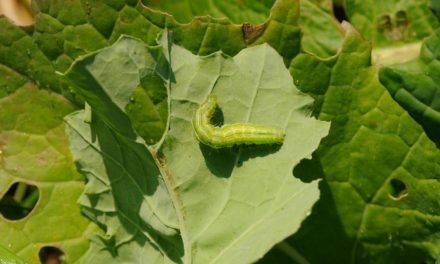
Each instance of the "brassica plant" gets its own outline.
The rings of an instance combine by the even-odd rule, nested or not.
[[[24,263],[180,263],[184,264],[245,263],[435,263],[440,260],[440,57],[440,6],[436,0],[334,0],[192,0],[68,0],[33,0],[29,8],[36,22],[30,26],[18,26],[5,15],[0,18],[0,262]],[[194,122],[196,113],[214,95],[219,105],[200,128]],[[260,140],[258,133],[270,133]]]

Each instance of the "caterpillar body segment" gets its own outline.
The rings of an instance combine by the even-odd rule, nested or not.
[[[278,144],[283,144],[285,133],[270,126],[246,123],[226,124],[220,127],[215,126],[211,123],[211,119],[217,107],[217,100],[216,96],[209,96],[206,100],[195,112],[192,122],[196,137],[202,143],[216,149],[228,147],[232,147],[234,145],[245,145]]]

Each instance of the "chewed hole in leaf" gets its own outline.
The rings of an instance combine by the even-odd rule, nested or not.
[[[396,19],[396,25],[399,27],[407,27],[409,23],[407,15],[408,14],[404,11],[401,10],[397,12],[395,17]]]
[[[58,264],[63,263],[62,258],[62,257],[64,254],[64,252],[58,248],[57,247],[47,246],[41,248],[38,254],[39,256],[40,262],[43,264]]]
[[[349,19],[345,11],[345,8],[340,5],[335,2],[337,1],[333,1],[333,7],[332,5],[334,15],[339,22],[348,21],[349,21]]]
[[[406,185],[403,181],[396,179],[391,179],[389,183],[389,195],[392,199],[397,200],[399,200],[408,195],[408,193]]]
[[[9,188],[5,195],[1,198],[0,203],[0,212],[6,219],[11,220],[18,220],[23,218],[27,216],[34,208],[39,198],[39,191],[37,187],[23,182],[16,182]]]
[[[390,16],[388,15],[383,15],[378,18],[377,27],[378,29],[387,30],[391,30],[392,28],[392,20]]]

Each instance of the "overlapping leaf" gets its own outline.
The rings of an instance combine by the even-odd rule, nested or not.
[[[322,56],[328,56],[335,53],[341,39],[337,24],[333,18],[308,1],[301,1],[301,14],[297,0],[279,0],[272,6],[272,2],[263,4],[252,1],[242,9],[259,16],[263,22],[270,12],[270,17],[261,25],[246,25],[233,24],[227,19],[216,19],[208,17],[193,18],[188,24],[180,24],[174,18],[146,7],[139,0],[97,1],[86,2],[78,0],[66,2],[62,1],[45,1],[35,0],[34,5],[36,16],[36,23],[34,27],[25,29],[14,26],[5,19],[0,19],[0,33],[5,37],[0,40],[0,52],[6,55],[0,58],[0,63],[12,68],[35,82],[40,86],[60,93],[74,102],[81,104],[81,100],[54,71],[64,72],[77,56],[91,52],[111,44],[122,34],[128,34],[139,38],[148,44],[154,44],[158,33],[166,27],[173,30],[176,42],[194,53],[204,55],[220,50],[229,55],[234,55],[247,45],[267,42],[278,50],[288,64],[300,51],[300,30],[297,23],[299,18],[304,33],[303,46],[309,51]],[[144,84],[135,96],[144,101],[144,109],[147,113],[138,129],[146,142],[157,142],[165,126],[166,107],[164,94],[151,86]],[[225,4],[225,12],[231,20],[238,19],[233,15],[233,5]],[[211,14],[214,8],[206,8],[206,14]]]
[[[427,134],[438,144],[440,144],[440,62],[439,58],[440,50],[438,47],[440,44],[440,32],[438,29],[432,36],[425,40],[420,53],[420,57],[416,60],[404,64],[388,67],[381,70],[380,79],[385,86],[396,101],[405,109],[424,127]]]
[[[303,162],[295,169],[299,174],[314,171],[326,180],[320,184],[321,200],[315,205],[311,217],[306,220],[300,231],[288,240],[310,263],[404,263],[431,262],[439,258],[440,210],[439,196],[440,152],[410,115],[395,102],[378,80],[377,68],[370,65],[370,55],[371,47],[350,26],[346,25],[346,37],[340,54],[334,58],[324,60],[305,54],[297,57],[292,64],[291,73],[299,79],[300,88],[322,97],[322,104],[318,112],[320,119],[332,121],[329,136],[323,140],[312,161]],[[315,254],[318,247],[320,254]]]
[[[311,102],[310,98],[300,94],[295,88],[281,57],[267,44],[244,50],[231,59],[220,52],[204,57],[198,57],[177,46],[173,46],[170,57],[173,73],[170,78],[166,71],[166,63],[154,48],[148,48],[131,38],[123,38],[113,46],[78,61],[66,75],[77,85],[78,91],[93,108],[92,124],[83,123],[83,111],[68,118],[72,149],[81,169],[90,179],[81,203],[90,208],[89,214],[107,227],[109,238],[93,245],[89,261],[100,259],[119,261],[135,261],[129,253],[142,255],[142,261],[174,261],[186,263],[247,263],[258,259],[272,246],[296,230],[319,195],[316,182],[304,184],[291,174],[295,163],[311,154],[327,131],[328,124],[306,116],[303,109]],[[191,120],[195,110],[208,94],[218,95],[226,123],[240,121],[273,125],[286,130],[286,140],[280,148],[273,146],[215,150],[200,144],[193,134]],[[169,128],[160,144],[154,148],[148,147],[139,140],[125,112],[126,105],[130,103],[130,97],[140,80],[156,74],[171,82]]]
[[[2,232],[0,243],[31,263],[39,263],[39,251],[46,246],[56,247],[65,253],[65,261],[77,264],[88,248],[90,234],[98,231],[94,225],[81,215],[76,201],[83,189],[83,179],[74,168],[64,132],[63,116],[76,108],[59,95],[38,89],[42,86],[59,92],[58,79],[50,62],[39,49],[30,36],[33,28],[18,28],[4,18],[0,17],[0,106],[0,196],[4,196],[10,187],[15,183],[29,184],[37,187],[39,192],[39,201],[29,215],[22,219],[10,221],[1,216],[0,224]],[[32,79],[36,84],[30,83]]]
[[[61,93],[70,100],[80,104],[82,99],[54,72],[65,70],[76,57],[108,45],[113,42],[123,33],[135,35],[148,43],[154,42],[159,31],[166,26],[173,28],[175,40],[195,53],[206,54],[221,49],[230,54],[235,54],[246,45],[241,25],[232,25],[227,21],[208,18],[197,18],[187,25],[176,23],[172,18],[144,7],[137,1],[68,1],[36,1],[32,1],[36,14],[36,23],[34,27],[22,28],[15,26],[5,19],[0,17],[0,30],[2,37],[0,41],[0,87],[0,96],[6,96],[14,93],[17,89],[30,80],[39,87]],[[136,107],[127,106],[127,112],[140,135],[150,143],[158,140],[165,126],[166,116],[166,95],[155,80],[141,80],[141,84],[133,95],[137,102]],[[274,22],[267,22],[270,29],[264,35],[265,40],[270,41],[272,45],[278,45],[286,58],[293,58],[299,51],[298,39],[299,32],[296,28],[296,16],[289,16],[290,10],[298,10],[294,8],[296,1],[286,1],[281,7],[273,10]],[[285,27],[290,27],[289,33],[279,39],[277,33],[282,32]],[[261,34],[258,30],[250,35],[254,42]],[[81,256],[80,250],[75,253],[66,252],[68,256]],[[73,203],[76,198],[72,196],[70,200],[65,199],[63,203]],[[64,144],[61,134],[58,142],[53,144]],[[46,206],[55,205],[56,201],[50,201]],[[2,187],[4,192],[9,185],[5,183]],[[10,137],[8,144],[15,144]],[[63,245],[62,250],[67,250]],[[54,161],[48,160],[49,164]]]
[[[369,53],[357,48],[370,49],[361,41],[348,38],[343,51],[339,56],[323,60],[302,54],[293,61],[291,71],[299,83],[302,90],[318,98],[317,113],[323,107],[320,117],[334,121],[331,135],[312,161],[301,164],[296,173],[318,173],[330,182],[320,184],[324,195],[312,216],[292,244],[312,262],[340,262],[397,261],[401,263],[435,259],[437,255],[437,226],[436,180],[431,179],[438,174],[438,154],[417,124],[386,95],[367,59]],[[241,25],[232,25],[228,20],[203,17],[194,19],[187,25],[177,23],[172,17],[145,7],[136,1],[35,1],[35,6],[39,9],[36,28],[16,28],[4,20],[0,20],[0,97],[13,93],[31,79],[43,88],[61,92],[72,100],[77,101],[77,95],[71,92],[66,83],[54,75],[55,70],[64,71],[76,57],[108,45],[117,40],[122,33],[134,35],[148,43],[154,43],[157,33],[165,26],[173,29],[176,42],[197,54],[209,54],[220,49],[230,55],[235,55],[247,45],[268,42],[281,54],[288,65],[301,49],[326,57],[334,53],[340,42],[333,24],[312,4],[305,8],[307,1],[301,1],[300,8],[296,1],[277,1],[271,12],[271,16],[264,26],[250,25],[247,32]],[[429,12],[425,1],[397,1],[374,3],[370,1],[345,1],[348,16],[357,29],[380,47],[402,46],[397,49],[374,49],[375,61],[389,63],[417,56],[420,39],[430,34],[438,24]],[[138,258],[150,258],[152,262],[169,261],[165,256],[179,256],[179,243],[173,245],[174,253],[161,252],[158,247],[163,240],[156,243],[157,237],[147,239],[144,234],[134,233],[133,229],[117,228],[120,222],[113,204],[85,211],[96,221],[115,228],[107,232],[114,235],[114,240],[96,239],[91,252],[99,251],[100,255],[88,254],[87,259],[98,263],[115,261],[112,255],[117,251],[100,251],[100,249],[118,249],[117,253],[125,260],[135,262]],[[166,125],[167,105],[160,78],[144,78],[135,90],[131,101],[125,110],[138,134],[150,143],[159,139]],[[94,182],[88,194],[99,193],[97,205],[108,205],[113,196],[105,184]],[[401,153],[406,153],[404,165],[394,170],[390,169]],[[268,15],[268,8],[259,13],[251,11],[258,19],[247,22],[260,23]],[[425,66],[410,68],[428,80],[436,80],[421,71]],[[408,150],[391,143],[400,137],[408,144]],[[283,252],[294,257],[295,249],[285,244],[281,248]],[[426,117],[416,118],[429,131],[436,128],[435,124],[426,126]],[[426,91],[414,93],[415,97],[426,103]],[[419,87],[398,78],[392,84]],[[405,109],[413,115],[418,106],[411,105]],[[435,59],[429,66],[429,71],[435,73]],[[84,129],[89,125],[81,121],[77,125]],[[390,200],[385,194],[398,197],[398,201]],[[371,199],[371,189],[379,190]],[[431,1],[433,10],[437,10],[435,1]],[[306,33],[300,41],[300,29]],[[324,253],[316,254],[316,246]],[[409,172],[409,176],[403,171],[402,167]],[[232,19],[236,14],[227,15]],[[310,33],[306,30],[315,27]],[[362,195],[357,196],[353,189]],[[377,101],[377,107],[371,106]],[[125,223],[125,227],[134,225]]]
[[[12,94],[0,99],[0,197],[3,197],[11,185],[18,182],[29,184],[38,187],[39,199],[33,210],[25,218],[14,220],[7,220],[4,215],[0,216],[0,244],[14,252],[30,263],[39,263],[39,250],[46,246],[57,247],[65,253],[65,260],[71,263],[78,263],[88,247],[88,239],[92,233],[99,231],[94,225],[80,214],[79,205],[75,203],[84,188],[83,177],[76,172],[68,147],[68,143],[64,133],[63,117],[74,109],[70,103],[59,95],[40,90],[31,83],[26,82],[22,85]],[[8,83],[19,86],[25,79],[11,70],[5,79],[18,81]]]
[[[289,62],[299,50],[300,46],[305,50],[314,54],[325,57],[330,56],[336,53],[336,50],[340,45],[342,37],[337,20],[331,16],[329,9],[324,10],[317,5],[316,1],[303,0],[303,1],[282,0],[274,1],[251,1],[241,2],[233,0],[223,1],[182,1],[178,2],[170,0],[168,1],[143,1],[147,6],[168,12],[179,21],[184,22],[190,22],[194,16],[209,15],[220,18],[225,18],[229,19],[235,23],[246,23],[243,27],[245,38],[249,44],[253,42],[257,44],[267,42],[274,46],[279,46],[278,50]],[[297,32],[300,28],[303,34],[303,39]],[[328,3],[319,3],[321,4],[328,7]],[[287,56],[287,52],[292,53]],[[258,38],[260,33],[262,36]]]
[[[107,234],[113,238],[105,242],[107,253],[117,252],[120,245],[132,241],[146,249],[142,251],[160,252],[165,259],[172,259],[177,263],[183,254],[182,241],[179,235],[179,224],[175,210],[160,172],[151,153],[143,142],[137,142],[137,136],[131,126],[130,119],[121,110],[129,104],[131,95],[143,78],[169,78],[169,68],[160,48],[149,48],[132,39],[123,39],[113,47],[102,51],[76,63],[67,75],[81,88],[80,92],[98,115],[93,117],[90,125],[83,121],[83,113],[78,113],[69,119],[69,127],[68,131],[75,160],[79,161],[80,171],[89,178],[85,193],[80,201],[89,216],[105,227]],[[90,262],[97,262],[101,257],[97,252],[89,253]],[[139,257],[135,254],[134,259]]]
[[[290,61],[299,51],[299,30],[296,25],[298,13],[296,0],[284,0],[272,9],[272,18],[265,23],[267,30],[255,29],[248,30],[244,37],[242,26],[232,24],[229,20],[206,17],[193,18],[189,24],[180,24],[172,17],[150,9],[137,0],[101,1],[86,2],[78,0],[66,2],[62,1],[37,1],[33,2],[36,10],[36,23],[34,27],[26,30],[14,26],[5,19],[1,20],[0,30],[7,38],[3,39],[4,46],[0,46],[0,52],[6,54],[0,62],[22,73],[41,86],[58,92],[62,92],[64,96],[77,103],[82,101],[65,82],[56,75],[55,71],[63,72],[67,69],[74,59],[81,55],[94,51],[110,44],[117,40],[121,34],[128,34],[137,37],[148,44],[154,44],[158,34],[163,28],[167,27],[173,30],[175,42],[197,54],[209,54],[216,51],[221,50],[230,55],[234,55],[246,46],[246,42],[252,43],[259,39],[281,47],[283,57]],[[142,83],[142,89],[132,96],[144,101],[143,109],[146,114],[137,128],[143,138],[148,142],[154,143],[158,140],[165,126],[166,112],[166,102],[163,91],[156,89],[151,85]],[[284,36],[279,37],[278,33],[285,31]],[[131,114],[139,116],[138,113]]]
[[[377,2],[373,0],[348,0],[344,2],[344,7],[348,18],[355,28],[357,28],[364,37],[373,41],[376,47],[396,46],[401,44],[416,42],[431,34],[433,30],[439,26],[439,23],[429,8],[427,0],[420,1],[416,0],[405,1],[397,0]]]
[[[343,6],[348,20],[365,38],[373,42],[373,60],[377,63],[388,65],[405,62],[413,59],[417,57],[419,52],[422,40],[433,32],[439,25],[438,21],[432,13],[428,5],[428,0],[413,0],[403,1],[399,0],[385,1],[378,2],[373,0],[348,0],[343,2]]]

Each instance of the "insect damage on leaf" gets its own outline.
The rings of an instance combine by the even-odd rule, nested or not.
[[[262,35],[266,27],[266,24],[253,25],[253,24],[248,23],[244,23],[242,26],[243,37],[246,43],[249,44],[256,40],[258,37]]]
[[[210,123],[217,106],[217,96],[209,96],[205,102],[196,110],[192,122],[196,137],[202,143],[216,149],[228,147],[241,144],[249,145],[254,144],[258,145],[265,144],[282,144],[286,133],[269,126],[246,123],[227,124],[217,127]]]

